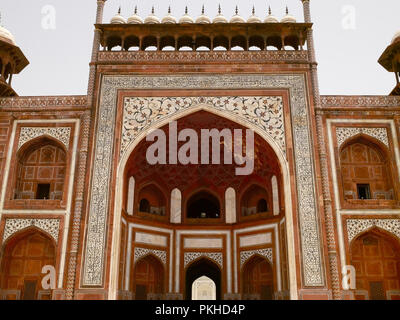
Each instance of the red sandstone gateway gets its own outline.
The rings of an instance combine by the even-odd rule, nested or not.
[[[103,23],[103,10],[106,0],[97,0],[97,13],[88,92],[86,96],[46,97],[19,97],[12,87],[12,76],[21,72],[29,64],[11,33],[0,27],[0,230],[1,250],[0,295],[2,299],[193,299],[197,300],[268,299],[400,299],[400,157],[399,152],[400,102],[399,94],[400,38],[398,33],[378,62],[396,76],[396,87],[389,96],[320,96],[308,0],[303,0],[305,22],[298,22],[288,13],[280,20],[267,11],[267,17],[258,17],[255,10],[247,21],[237,11],[230,20],[224,16],[220,7],[214,19],[207,16],[204,7],[200,17],[192,18],[188,11],[178,20],[171,13],[159,20],[154,10],[143,20],[136,12],[126,20],[120,12],[108,23]],[[178,130],[252,130],[254,134],[254,170],[248,175],[235,175],[236,163],[148,163],[145,154],[151,144],[145,137],[157,128],[168,136],[171,122],[175,122]],[[165,157],[169,159],[171,150],[167,148]]]

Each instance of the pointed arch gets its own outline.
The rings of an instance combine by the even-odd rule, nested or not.
[[[242,299],[263,300],[274,300],[275,283],[274,270],[272,265],[267,258],[256,253],[249,259],[245,263],[242,270]]]
[[[165,268],[163,264],[159,258],[153,254],[154,253],[149,252],[137,260],[132,267],[133,269],[132,275],[131,286],[133,292],[136,300],[158,300],[162,299],[165,292]]]
[[[12,236],[4,245],[3,250],[1,270],[1,289],[5,291],[11,291],[18,292],[22,299],[36,300],[41,298],[41,290],[42,268],[46,265],[50,265],[56,268],[56,245],[53,239],[39,229],[33,228],[28,228]]]
[[[150,181],[138,187],[136,205],[138,212],[143,213],[148,213],[160,216],[166,216],[167,214],[168,200],[163,190],[156,181]]]
[[[185,294],[186,300],[192,300],[192,288],[193,282],[197,280],[200,276],[205,276],[211,279],[215,283],[216,287],[216,300],[220,300],[222,291],[222,283],[221,270],[219,266],[215,262],[211,260],[206,257],[201,257],[193,261],[189,264],[185,270]]]
[[[39,136],[25,143],[17,153],[17,165],[15,170],[13,182],[14,188],[12,198],[17,199],[32,199],[61,200],[63,199],[65,180],[67,169],[67,153],[65,147],[59,141],[52,137],[43,136]]]
[[[213,218],[217,219],[222,218],[223,214],[222,211],[221,200],[218,195],[211,190],[205,188],[201,188],[190,195],[185,202],[186,214],[186,218],[190,219],[199,218]]]
[[[172,121],[178,120],[192,114],[200,111],[204,111],[229,120],[238,124],[246,128],[250,128],[264,140],[272,149],[277,157],[282,175],[284,190],[281,190],[285,196],[284,201],[285,212],[287,212],[286,221],[286,226],[288,249],[289,278],[291,297],[295,299],[297,295],[296,267],[294,241],[294,230],[291,194],[292,194],[290,180],[289,165],[286,157],[285,152],[272,136],[260,127],[254,125],[251,121],[225,110],[217,109],[210,105],[204,104],[200,104],[191,108],[178,111],[154,122],[152,126],[146,128],[134,139],[129,144],[124,150],[118,164],[116,178],[116,195],[114,205],[114,224],[116,228],[113,233],[112,248],[112,252],[118,256],[120,248],[119,249],[120,228],[119,224],[120,216],[120,210],[123,185],[124,170],[131,154],[141,141],[143,141],[148,133],[155,129],[161,128]],[[112,279],[110,283],[110,295],[114,297],[116,293],[115,280],[118,274],[118,266],[115,259],[111,265]],[[235,293],[238,289],[238,279],[234,278]],[[233,277],[236,277],[236,265],[234,265]]]
[[[346,201],[375,199],[378,200],[393,200],[396,196],[394,189],[395,184],[393,177],[394,171],[390,161],[387,147],[381,142],[376,139],[366,135],[362,132],[346,140],[342,145],[339,153],[342,185],[343,191],[343,197]]]
[[[241,217],[243,217],[260,214],[270,214],[272,207],[272,195],[269,191],[266,186],[258,183],[251,183],[241,192],[240,199],[240,211]]]
[[[356,299],[364,299],[367,297],[371,300],[382,300],[391,299],[391,292],[400,292],[400,243],[399,239],[386,232],[379,228],[374,228],[367,230],[359,235],[351,242],[350,251],[350,264],[354,266],[356,270],[356,288],[355,295]],[[367,293],[367,295],[360,296],[360,291]]]

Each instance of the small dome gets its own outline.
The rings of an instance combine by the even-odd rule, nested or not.
[[[4,28],[5,27],[0,26],[0,40],[7,42],[13,45],[16,45],[15,39],[11,32]]]
[[[143,21],[141,17],[137,15],[137,7],[135,7],[135,9],[134,14],[130,17],[128,18],[127,23],[130,24],[143,24]]]
[[[221,10],[221,6],[219,4],[218,15],[213,19],[213,23],[217,24],[218,23],[228,23],[228,21],[222,14]]]
[[[231,17],[230,23],[244,23],[246,22],[244,18],[243,17],[239,15],[238,7],[236,5],[235,14],[232,18]]]
[[[152,7],[152,9],[151,14],[147,17],[145,18],[144,23],[147,24],[159,24],[160,22],[159,18],[154,14],[154,7]]]
[[[293,16],[289,15],[289,11],[287,7],[286,8],[286,16],[282,18],[281,23],[296,23],[296,20]]]
[[[211,23],[211,19],[207,16],[205,15],[204,6],[203,4],[202,11],[202,12],[200,16],[196,19],[196,23],[199,24],[209,24]]]
[[[400,41],[400,31],[398,31],[394,36],[392,40],[391,44],[395,44],[393,43],[398,42]]]
[[[171,15],[171,9],[169,6],[168,13],[161,21],[161,23],[166,24],[176,24],[177,22],[176,18],[175,17]]]
[[[121,16],[121,8],[119,8],[118,13],[112,18],[110,23],[113,24],[126,24],[126,22],[125,18]]]
[[[185,14],[180,18],[179,23],[182,24],[193,24],[194,22],[193,18],[191,16],[190,17],[188,13],[188,9],[186,6],[185,10]]]
[[[279,21],[276,17],[272,15],[272,11],[270,7],[269,6],[269,10],[268,15],[264,21],[264,23],[279,23]]]
[[[256,16],[255,11],[255,7],[253,6],[252,14],[247,21],[247,23],[260,23],[262,22],[260,18]]]

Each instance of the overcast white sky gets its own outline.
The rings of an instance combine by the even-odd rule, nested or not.
[[[17,42],[31,63],[21,74],[14,77],[13,86],[21,96],[40,95],[77,95],[86,94],[88,75],[88,66],[90,58],[96,9],[96,0],[1,0],[0,7],[2,18],[2,25],[13,33]],[[395,32],[400,30],[400,0],[311,0],[312,17],[314,24],[315,40],[319,70],[321,94],[328,95],[387,95],[395,86],[395,76],[382,68],[376,61],[390,42]],[[165,15],[170,4],[174,15],[179,18],[184,12],[185,5],[189,6],[189,13],[196,18],[200,13],[202,3],[206,8],[206,14],[213,18],[217,12],[218,2],[210,0],[197,1],[189,0],[176,0],[172,1],[158,0],[143,1],[125,0],[107,0],[104,21],[109,22],[121,4],[123,16],[127,17],[133,12],[134,6],[138,5],[140,15],[144,17],[150,13],[151,5],[155,6],[156,14],[161,17]],[[290,13],[296,17],[298,21],[304,21],[301,0],[220,0],[224,16],[229,18],[233,15],[235,5],[239,6],[240,14],[247,18],[251,13],[251,7],[255,5],[257,15],[264,18],[267,12],[267,5],[271,5],[274,14],[280,18],[285,15],[285,5],[289,6]],[[50,6],[55,9],[55,28],[42,28],[50,25],[46,15],[41,12]]]

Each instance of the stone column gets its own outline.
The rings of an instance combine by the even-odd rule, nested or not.
[[[319,157],[321,170],[324,212],[325,222],[325,229],[328,249],[329,263],[329,268],[333,298],[336,299],[341,299],[340,278],[338,268],[338,256],[336,248],[332,202],[329,185],[328,162],[327,158],[322,115],[318,110],[321,106],[317,68],[314,42],[312,29],[309,29],[307,35],[307,46],[310,65],[313,98],[316,111],[316,124],[318,148]],[[304,19],[306,23],[311,23],[310,4],[310,0],[301,0],[303,4],[304,14]]]

